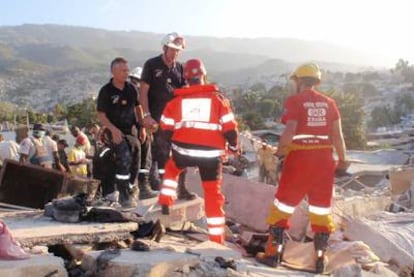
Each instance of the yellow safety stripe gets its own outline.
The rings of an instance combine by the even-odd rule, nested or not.
[[[303,145],[294,143],[290,143],[292,144],[289,144],[286,151],[286,155],[292,151],[303,150],[312,150],[329,149],[329,148],[333,149],[333,146],[331,145],[323,144],[307,145]]]

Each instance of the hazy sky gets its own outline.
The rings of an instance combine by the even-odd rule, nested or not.
[[[19,25],[25,23],[50,23],[93,27],[114,30],[133,30],[163,33],[174,31],[189,35],[204,35],[220,37],[287,37],[331,42],[367,52],[374,52],[382,55],[388,60],[402,57],[414,64],[414,1],[405,0],[262,0],[114,0],[1,0],[0,25]]]

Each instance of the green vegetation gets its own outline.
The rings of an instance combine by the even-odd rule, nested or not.
[[[59,104],[55,105],[54,111],[51,113],[36,112],[30,108],[24,109],[20,108],[16,105],[6,102],[0,102],[0,122],[8,122],[16,125],[21,124],[25,125],[27,122],[27,118],[30,123],[40,122],[41,123],[52,123],[63,119],[67,119],[70,125],[87,126],[97,122],[96,105],[96,100],[93,98],[87,98],[80,103],[64,106]]]
[[[244,93],[239,90],[233,91],[233,103],[235,112],[241,116],[241,119],[246,129],[256,130],[266,128],[264,124],[264,119],[270,117],[277,120],[281,117],[285,100],[289,94],[288,88],[276,86],[266,90],[264,86],[256,84],[250,88],[250,90]],[[347,91],[343,93],[338,93],[335,91],[330,91],[326,93],[336,100],[341,113],[342,119],[343,130],[346,143],[349,149],[365,149],[366,141],[364,119],[363,102],[361,97],[356,93]]]

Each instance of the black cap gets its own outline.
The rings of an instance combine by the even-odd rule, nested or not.
[[[46,129],[44,125],[40,123],[35,123],[33,126],[33,130],[46,131]]]
[[[66,147],[68,147],[69,146],[66,140],[64,139],[60,139],[58,142],[58,144],[61,144],[65,146]]]

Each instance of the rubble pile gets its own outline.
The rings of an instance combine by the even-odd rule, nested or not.
[[[23,209],[1,214],[2,219],[8,227],[14,238],[30,256],[28,260],[0,261],[0,276],[313,276],[314,265],[310,263],[314,254],[313,235],[309,228],[308,206],[305,200],[296,209],[291,221],[282,267],[274,268],[259,264],[254,259],[255,254],[263,250],[268,236],[268,227],[265,220],[274,196],[275,186],[224,173],[222,190],[226,197],[225,209],[227,222],[225,246],[208,241],[199,174],[189,169],[188,176],[189,188],[201,197],[191,201],[179,201],[171,208],[169,216],[162,214],[155,198],[140,201],[138,208],[122,211],[109,207],[91,207],[77,209],[82,215],[76,218],[54,213],[53,209],[69,203],[56,201],[47,205],[45,210]],[[327,255],[329,262],[325,273],[335,276],[398,276],[412,276],[414,265],[414,234],[413,223],[414,168],[400,166],[385,170],[382,164],[377,167],[360,162],[353,164],[352,174],[336,180],[337,184],[334,200],[333,210],[336,232],[331,235]],[[108,217],[117,222],[108,222]]]

